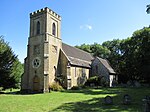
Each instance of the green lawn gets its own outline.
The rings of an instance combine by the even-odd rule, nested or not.
[[[32,94],[28,95],[12,94],[0,94],[0,112],[142,112],[142,98],[146,95],[150,95],[150,88],[102,88],[100,89],[94,89],[74,90],[69,90],[61,92],[54,92],[43,94]],[[132,104],[130,105],[123,105],[122,103],[123,95],[125,94],[129,94],[132,98]],[[113,97],[114,104],[112,105],[107,105],[103,104],[103,100],[105,96],[106,96],[109,95]]]

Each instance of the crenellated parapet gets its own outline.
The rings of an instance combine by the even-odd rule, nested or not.
[[[61,20],[61,16],[56,13],[47,7],[44,8],[39,10],[38,10],[34,12],[30,13],[30,17],[33,17],[44,13],[48,13],[57,18],[60,20]]]

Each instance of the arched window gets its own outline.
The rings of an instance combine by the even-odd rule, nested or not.
[[[56,26],[54,22],[52,25],[52,35],[54,35],[55,37],[56,33]]]
[[[38,21],[37,23],[36,34],[40,34],[40,22]]]

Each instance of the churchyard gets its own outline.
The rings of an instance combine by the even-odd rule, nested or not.
[[[6,91],[2,94],[0,94],[0,112],[143,112],[144,104],[144,100],[143,100],[146,95],[150,95],[150,89],[147,87],[142,88],[142,87],[137,88],[135,87],[126,87],[124,88],[107,88],[89,89],[89,88],[77,90],[65,90],[60,92],[56,92],[52,91],[50,93],[40,94],[20,94],[15,92],[19,90],[12,90],[12,93],[8,90]],[[113,102],[109,103],[111,104],[105,104],[110,101],[109,100],[105,102],[104,97],[109,96],[112,98]],[[129,104],[128,102],[124,102],[124,95],[129,95],[130,97]]]

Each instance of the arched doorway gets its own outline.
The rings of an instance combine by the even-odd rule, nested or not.
[[[39,85],[40,87],[40,80],[38,76],[36,74],[33,79],[33,91],[38,92],[39,92],[40,88]]]

